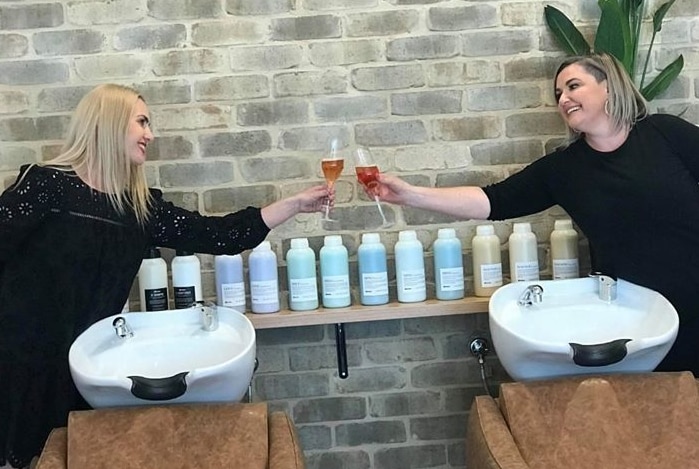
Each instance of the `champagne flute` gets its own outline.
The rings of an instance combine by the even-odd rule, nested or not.
[[[337,137],[330,140],[329,156],[323,158],[321,162],[321,167],[329,189],[333,187],[335,182],[339,177],[344,167],[344,159],[340,151],[341,142]],[[326,199],[324,202],[324,215],[322,219],[323,221],[332,222],[338,221],[329,217],[330,209],[330,200]]]
[[[389,222],[386,218],[379,200],[378,193],[378,184],[377,177],[379,173],[378,166],[368,148],[362,147],[357,147],[354,152],[355,165],[355,169],[358,181],[363,185],[367,193],[372,195],[378,208],[382,221],[382,228],[390,227],[394,224]]]

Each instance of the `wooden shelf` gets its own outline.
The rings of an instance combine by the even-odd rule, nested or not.
[[[443,301],[432,299],[416,303],[403,303],[393,302],[385,305],[373,306],[353,305],[349,307],[332,309],[322,308],[315,310],[298,312],[287,310],[267,314],[245,313],[256,329],[280,328],[342,323],[361,322],[400,319],[422,317],[480,313],[488,311],[489,298],[468,297],[463,299],[450,301]]]

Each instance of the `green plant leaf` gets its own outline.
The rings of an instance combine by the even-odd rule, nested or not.
[[[659,75],[654,78],[652,82],[643,88],[641,92],[646,99],[646,100],[650,101],[666,90],[681,72],[684,64],[684,60],[681,54],[677,59],[663,69]]]
[[[556,41],[568,55],[586,55],[590,53],[590,46],[580,32],[568,18],[566,15],[556,8],[548,4],[544,10],[546,22]]]
[[[634,76],[633,65],[633,53],[632,48],[633,44],[628,17],[624,15],[622,9],[617,0],[599,0],[598,4],[601,10],[601,14],[595,38],[594,48],[595,52],[606,52],[616,57],[624,66],[631,76]]]
[[[653,16],[653,23],[654,31],[657,32],[661,31],[662,25],[663,20],[666,14],[673,4],[674,4],[675,0],[670,0],[659,7],[656,11]]]

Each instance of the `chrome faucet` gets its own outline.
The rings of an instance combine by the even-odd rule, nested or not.
[[[608,302],[614,301],[617,296],[617,279],[611,276],[606,275],[599,272],[592,272],[588,275],[598,279],[598,292],[600,300]]]
[[[543,288],[539,285],[534,284],[527,287],[520,296],[518,300],[518,305],[527,307],[531,306],[535,303],[541,303],[543,299]]]
[[[217,330],[219,326],[219,322],[217,308],[215,304],[208,302],[198,301],[192,306],[200,311],[200,316],[202,325],[202,329],[208,332]]]
[[[115,330],[116,335],[121,339],[126,339],[130,338],[134,336],[134,334],[132,330],[123,317],[119,316],[113,320],[113,326]]]

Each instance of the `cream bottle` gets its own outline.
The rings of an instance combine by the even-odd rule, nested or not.
[[[555,221],[553,230],[550,236],[552,267],[552,279],[570,279],[579,277],[578,235],[573,227],[571,219],[561,219]]]
[[[540,280],[539,272],[538,249],[536,235],[532,232],[530,223],[515,223],[513,226],[513,231],[508,240],[509,250],[510,270],[511,282],[532,281]]]
[[[492,295],[503,283],[500,243],[498,236],[495,234],[493,225],[479,225],[476,230],[476,235],[472,240],[472,252],[473,262],[475,295],[479,297],[487,297]]]

